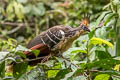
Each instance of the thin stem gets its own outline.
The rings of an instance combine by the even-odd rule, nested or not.
[[[20,25],[25,26],[27,25],[24,23],[11,22],[0,22],[1,25],[10,25],[11,27],[15,27]],[[34,26],[36,24],[34,23],[29,23],[30,26]]]
[[[35,26],[35,30],[36,36],[39,34],[39,30],[38,23],[37,19],[35,19],[35,24],[36,22]]]
[[[87,63],[91,62],[90,61],[89,56],[90,52],[89,54],[89,41],[87,41],[87,47],[86,45],[87,49],[86,48],[87,52]]]
[[[20,24],[20,25],[17,26],[19,27],[16,27],[13,29],[7,32],[7,34],[11,34],[14,33],[20,29],[23,25],[24,24]]]
[[[87,63],[91,62],[90,61],[89,56],[90,55],[89,50],[89,41],[87,41],[87,47],[86,45],[87,49]],[[90,70],[88,68],[86,72],[89,74],[87,74],[88,76],[87,75],[88,80],[91,80],[90,74]]]
[[[61,56],[63,59],[69,62],[73,65],[78,69],[80,69],[80,67],[73,63],[69,60],[65,58],[62,56]]]
[[[15,62],[17,63],[28,62],[29,62],[42,59],[46,57],[46,56],[42,57],[38,57],[34,59],[27,59],[20,62]]]

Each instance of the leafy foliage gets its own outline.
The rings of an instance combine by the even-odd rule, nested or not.
[[[0,2],[0,79],[7,80],[63,80],[109,80],[111,79],[116,80],[120,80],[120,74],[119,70],[120,66],[120,59],[119,61],[120,53],[120,0],[65,0],[67,1],[61,0],[3,0],[1,1]],[[89,27],[91,31],[90,33],[83,35],[82,35],[76,40],[71,48],[62,55],[66,58],[66,59],[58,57],[53,57],[48,61],[44,63],[40,63],[35,66],[29,66],[28,62],[29,62],[25,54],[22,53],[25,51],[29,51],[31,50],[27,49],[25,45],[35,36],[36,36],[41,32],[55,25],[61,24],[68,25],[72,27],[76,27],[80,25],[80,21],[84,16],[87,12],[90,16],[90,22]],[[11,63],[13,61],[17,63],[13,68],[13,73],[11,72],[6,72],[7,64]],[[31,51],[35,54],[36,59],[40,51],[38,50]],[[17,60],[16,58],[17,55]],[[23,58],[18,58],[21,57]]]
[[[109,80],[110,76],[107,74],[100,74],[99,76],[98,74],[94,80]]]

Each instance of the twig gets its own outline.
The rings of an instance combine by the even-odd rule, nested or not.
[[[14,27],[15,27],[15,28],[7,32],[7,34],[11,34],[17,31],[21,28],[27,25],[25,24],[27,23],[17,23],[13,22],[15,23],[11,22],[0,22],[1,25],[8,25]],[[34,26],[36,24],[34,23],[28,23],[30,26]],[[16,26],[17,26],[17,27],[16,28]]]
[[[20,24],[19,26],[7,32],[7,34],[11,34],[19,30],[23,25],[24,24]]]
[[[120,76],[112,75],[112,76],[120,79]]]
[[[17,63],[28,62],[34,61],[37,60],[42,59],[47,56],[43,56],[45,57],[38,57],[34,59],[27,59],[20,62],[15,62]]]
[[[69,60],[65,58],[62,56],[61,55],[62,58],[69,62],[73,65],[78,69],[80,69],[80,67],[75,64],[74,64]]]
[[[56,13],[57,12],[61,14],[65,17],[67,17],[67,13],[63,12],[65,11],[57,10],[52,10],[45,12],[49,14],[50,13]]]
[[[90,76],[91,75],[87,74],[87,70],[82,74],[84,75],[89,79],[87,80],[91,80]]]
[[[16,26],[23,25],[21,26],[26,26],[25,23],[21,23],[13,22],[0,22],[1,25],[5,25]],[[34,26],[36,24],[34,23],[29,23],[30,26]]]
[[[44,69],[47,70],[63,70],[61,69]]]
[[[105,71],[95,70],[90,70],[90,72],[97,72],[101,73]],[[115,77],[120,78],[120,76],[115,75],[111,74],[111,75]],[[86,71],[88,70],[83,70]]]
[[[87,50],[86,51],[87,51],[87,63],[89,63],[90,62],[89,55],[91,54],[89,53],[89,41],[87,41]],[[91,80],[91,78],[89,74],[90,74],[90,70],[88,68],[86,72],[88,72],[86,73],[87,75],[88,80]],[[88,74],[87,73],[88,73]]]

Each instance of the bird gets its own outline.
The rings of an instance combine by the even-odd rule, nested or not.
[[[48,61],[51,56],[63,55],[61,54],[63,53],[69,49],[72,45],[72,44],[74,41],[75,40],[80,37],[80,35],[84,34],[86,32],[90,32],[89,25],[88,26],[88,21],[85,17],[81,22],[80,26],[79,26],[75,28],[69,27],[71,26],[60,25],[54,26],[45,31],[40,33],[39,35],[34,38],[29,42],[28,41],[27,48],[30,49],[31,51],[24,51],[24,53],[27,57],[29,59],[35,59],[36,57],[34,54],[33,55],[32,50],[40,50],[40,52],[38,56],[37,57],[39,57],[44,57],[42,58],[31,61],[29,61],[29,65],[36,65],[38,63],[44,62]]]
[[[40,52],[38,56],[39,57],[47,56],[42,60],[43,63],[45,59],[45,62],[47,58],[47,61],[51,54],[52,55],[60,55],[64,52],[68,50],[72,45],[73,41],[75,40],[81,35],[85,32],[88,31],[86,32],[90,32],[89,28],[88,27],[88,20],[85,18],[84,18],[81,23],[79,27],[73,28],[69,26],[62,25],[58,25],[51,28],[41,33],[30,41],[27,45],[27,48],[31,50],[36,50],[36,49],[40,50]],[[26,54],[28,58],[31,59],[35,58],[36,56],[30,52],[24,52],[25,56]],[[30,61],[32,62],[28,62],[31,64],[32,64],[36,61]],[[41,62],[41,60],[36,60],[37,62]]]

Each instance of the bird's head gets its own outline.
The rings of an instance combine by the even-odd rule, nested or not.
[[[77,31],[75,32],[79,32],[79,34],[83,33],[81,34],[88,32],[90,32],[88,21],[88,19],[87,18],[83,18],[79,27],[73,29]]]
[[[72,29],[69,33],[71,35],[68,35],[74,37],[78,37],[82,34],[85,34],[89,32],[90,32],[89,25],[88,24],[88,20],[85,18],[84,18],[81,23],[80,26],[77,27]]]
[[[80,23],[80,27],[83,31],[87,31],[90,32],[89,25],[89,20],[87,18],[83,18],[81,24]]]
[[[90,29],[87,27],[89,26],[83,25],[80,26],[81,30],[82,30],[86,32],[86,31],[90,32]]]

